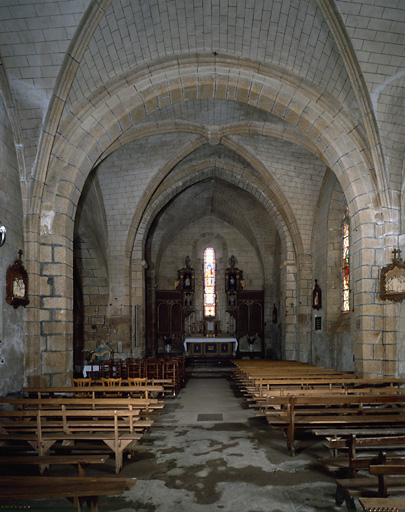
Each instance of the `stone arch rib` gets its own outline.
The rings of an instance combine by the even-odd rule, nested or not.
[[[153,195],[147,197],[148,201],[142,206],[142,214],[135,213],[130,233],[127,239],[126,253],[128,257],[134,249],[142,252],[146,234],[156,214],[165,204],[182,191],[198,181],[211,177],[215,177],[218,169],[221,168],[221,179],[222,179],[249,191],[249,187],[252,187],[252,181],[246,177],[246,169],[239,165],[221,160],[204,160],[186,167],[179,179],[168,180],[160,189],[161,182],[157,186]],[[286,246],[293,248],[297,258],[300,254],[299,249],[303,245],[298,233],[292,232],[288,224],[290,219],[289,215],[285,213],[285,205],[277,204],[282,195],[278,199],[275,190],[279,189],[274,181],[267,181],[263,179],[260,184],[265,185],[265,190],[255,183],[255,198],[261,202],[272,217],[280,233],[284,235],[280,238],[286,241]],[[134,225],[138,218],[142,219],[138,225]],[[171,171],[167,169],[166,176]]]
[[[368,140],[378,187],[378,196],[382,207],[389,208],[392,206],[392,199],[389,192],[388,174],[386,167],[377,123],[370,96],[354,50],[342,19],[339,13],[334,0],[317,0],[317,3],[323,15],[333,37],[343,61],[352,85],[353,90],[359,105]]]
[[[99,103],[79,106],[86,115],[74,117],[74,112],[61,128],[61,132],[55,143],[51,164],[49,184],[43,204],[53,204],[58,196],[71,201],[59,188],[58,181],[55,177],[64,163],[68,166],[71,180],[79,192],[88,174],[104,150],[113,143],[129,129],[135,126],[151,112],[159,108],[160,98],[169,98],[172,104],[195,98],[214,98],[245,102],[287,120],[293,108],[296,115],[294,127],[315,146],[322,155],[325,162],[335,173],[339,180],[344,180],[343,189],[349,191],[351,201],[361,189],[372,195],[376,192],[366,162],[367,144],[354,121],[332,102],[329,111],[325,101],[319,102],[319,91],[314,91],[312,96],[307,84],[289,82],[285,83],[277,74],[270,76],[270,69],[265,69],[267,75],[260,74],[250,62],[250,78],[246,79],[239,59],[234,67],[219,65],[218,59],[214,59],[215,67],[189,69],[193,60],[190,56],[184,63],[186,68],[182,69],[180,59],[176,59],[177,69],[170,68],[170,75],[166,74],[168,64],[154,76],[149,68],[144,75],[136,75],[121,81],[122,89],[117,88],[115,83],[111,85],[111,93],[107,88],[105,93],[108,97],[101,100],[102,94],[98,97]],[[72,153],[76,161],[70,161]]]

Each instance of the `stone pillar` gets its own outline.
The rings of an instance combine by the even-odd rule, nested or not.
[[[131,357],[139,358],[144,357],[146,348],[145,345],[145,271],[148,267],[147,262],[142,259],[133,259],[131,263],[131,302],[132,316],[131,320],[132,324],[131,333]],[[136,311],[138,311],[139,316],[137,317]],[[139,337],[137,340],[137,334]]]
[[[33,376],[41,379],[41,383],[53,386],[61,386],[70,384],[73,368],[73,254],[72,247],[63,246],[62,237],[44,237],[40,252],[41,258],[41,289],[40,302],[41,306],[40,321],[41,340],[39,349],[40,353],[39,367],[35,368],[39,375]]]
[[[299,353],[297,339],[297,288],[296,277],[297,271],[295,262],[291,259],[283,262],[280,269],[281,278],[280,293],[281,298],[280,305],[280,320],[282,324],[282,358],[286,360],[298,359]]]
[[[146,356],[152,356],[157,355],[157,343],[156,308],[156,274],[155,269],[149,268],[146,274],[144,285],[146,287],[145,302],[145,342],[144,347]]]
[[[297,315],[298,359],[303,362],[311,362],[311,345],[312,323],[312,260],[311,255],[305,255],[300,258],[300,261],[298,275],[298,290]]]
[[[398,248],[398,237],[394,234],[397,230],[398,226],[395,220],[396,216],[395,212],[387,211],[376,214],[374,223],[363,221],[362,225],[363,239],[357,238],[355,233],[351,245],[357,249],[354,250],[351,277],[353,287],[355,346],[354,344],[355,370],[358,375],[371,377],[392,376],[398,375],[398,336],[401,323],[400,318],[401,305],[388,300],[380,300],[380,269],[392,261],[392,249]]]

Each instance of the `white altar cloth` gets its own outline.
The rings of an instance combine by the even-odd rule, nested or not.
[[[100,365],[85,365],[83,369],[83,377],[86,378],[87,378],[87,374],[92,372],[93,371],[98,372],[100,367],[98,366]]]
[[[231,342],[234,343],[234,347],[233,352],[235,356],[235,354],[238,346],[238,342],[236,338],[234,337],[228,336],[230,337],[217,336],[219,337],[187,337],[184,342],[184,349],[186,353],[188,351],[187,344],[188,343],[214,343],[212,342],[221,343]]]

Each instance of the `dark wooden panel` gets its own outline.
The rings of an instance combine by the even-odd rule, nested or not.
[[[245,303],[241,303],[238,307],[238,331],[242,333],[248,333],[249,331],[249,306]]]
[[[252,336],[258,333],[261,337],[263,334],[263,315],[264,291],[259,290],[248,291],[245,290],[238,292],[238,303],[236,317],[237,315],[237,333],[239,337],[247,334]]]
[[[183,328],[182,325],[182,308],[180,304],[178,303],[174,303],[171,308],[171,324],[172,332],[182,332]]]
[[[169,333],[170,331],[170,307],[166,302],[162,302],[158,304],[158,332],[165,333]]]
[[[250,331],[252,332],[256,332],[261,333],[263,325],[263,322],[262,305],[256,302],[251,305],[250,312],[251,312],[250,321]]]
[[[161,290],[156,292],[157,329],[157,338],[174,334],[181,337],[184,330],[184,323],[182,301],[182,292],[174,290]]]

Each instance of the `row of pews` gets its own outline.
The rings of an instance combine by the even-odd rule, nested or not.
[[[264,418],[272,428],[281,429],[285,434],[288,452],[294,457],[300,432],[309,432],[324,439],[329,449],[329,457],[319,460],[320,465],[336,477],[336,504],[340,505],[345,501],[349,511],[356,511],[355,499],[358,498],[364,510],[380,510],[405,511],[405,489],[405,379],[395,378],[358,378],[351,372],[341,372],[295,361],[249,360],[235,360],[234,378],[246,396],[250,407],[256,411],[256,415]]]
[[[98,512],[98,498],[105,495],[120,494],[133,488],[136,483],[135,478],[122,478],[118,476],[123,466],[124,456],[131,456],[137,451],[140,440],[156,423],[156,418],[164,405],[165,388],[162,384],[148,383],[145,379],[137,385],[126,382],[114,383],[109,387],[107,378],[103,385],[95,383],[91,386],[43,387],[23,388],[18,397],[0,399],[0,462],[2,470],[0,481],[0,508],[11,501],[44,498],[66,498],[73,502],[74,507],[79,511],[85,502],[93,512]],[[90,464],[105,464],[112,454],[115,460],[115,477],[88,477],[84,472]],[[52,465],[73,465],[77,467],[77,476],[62,477],[44,476],[45,471]],[[12,475],[12,467],[39,468],[30,476]]]

